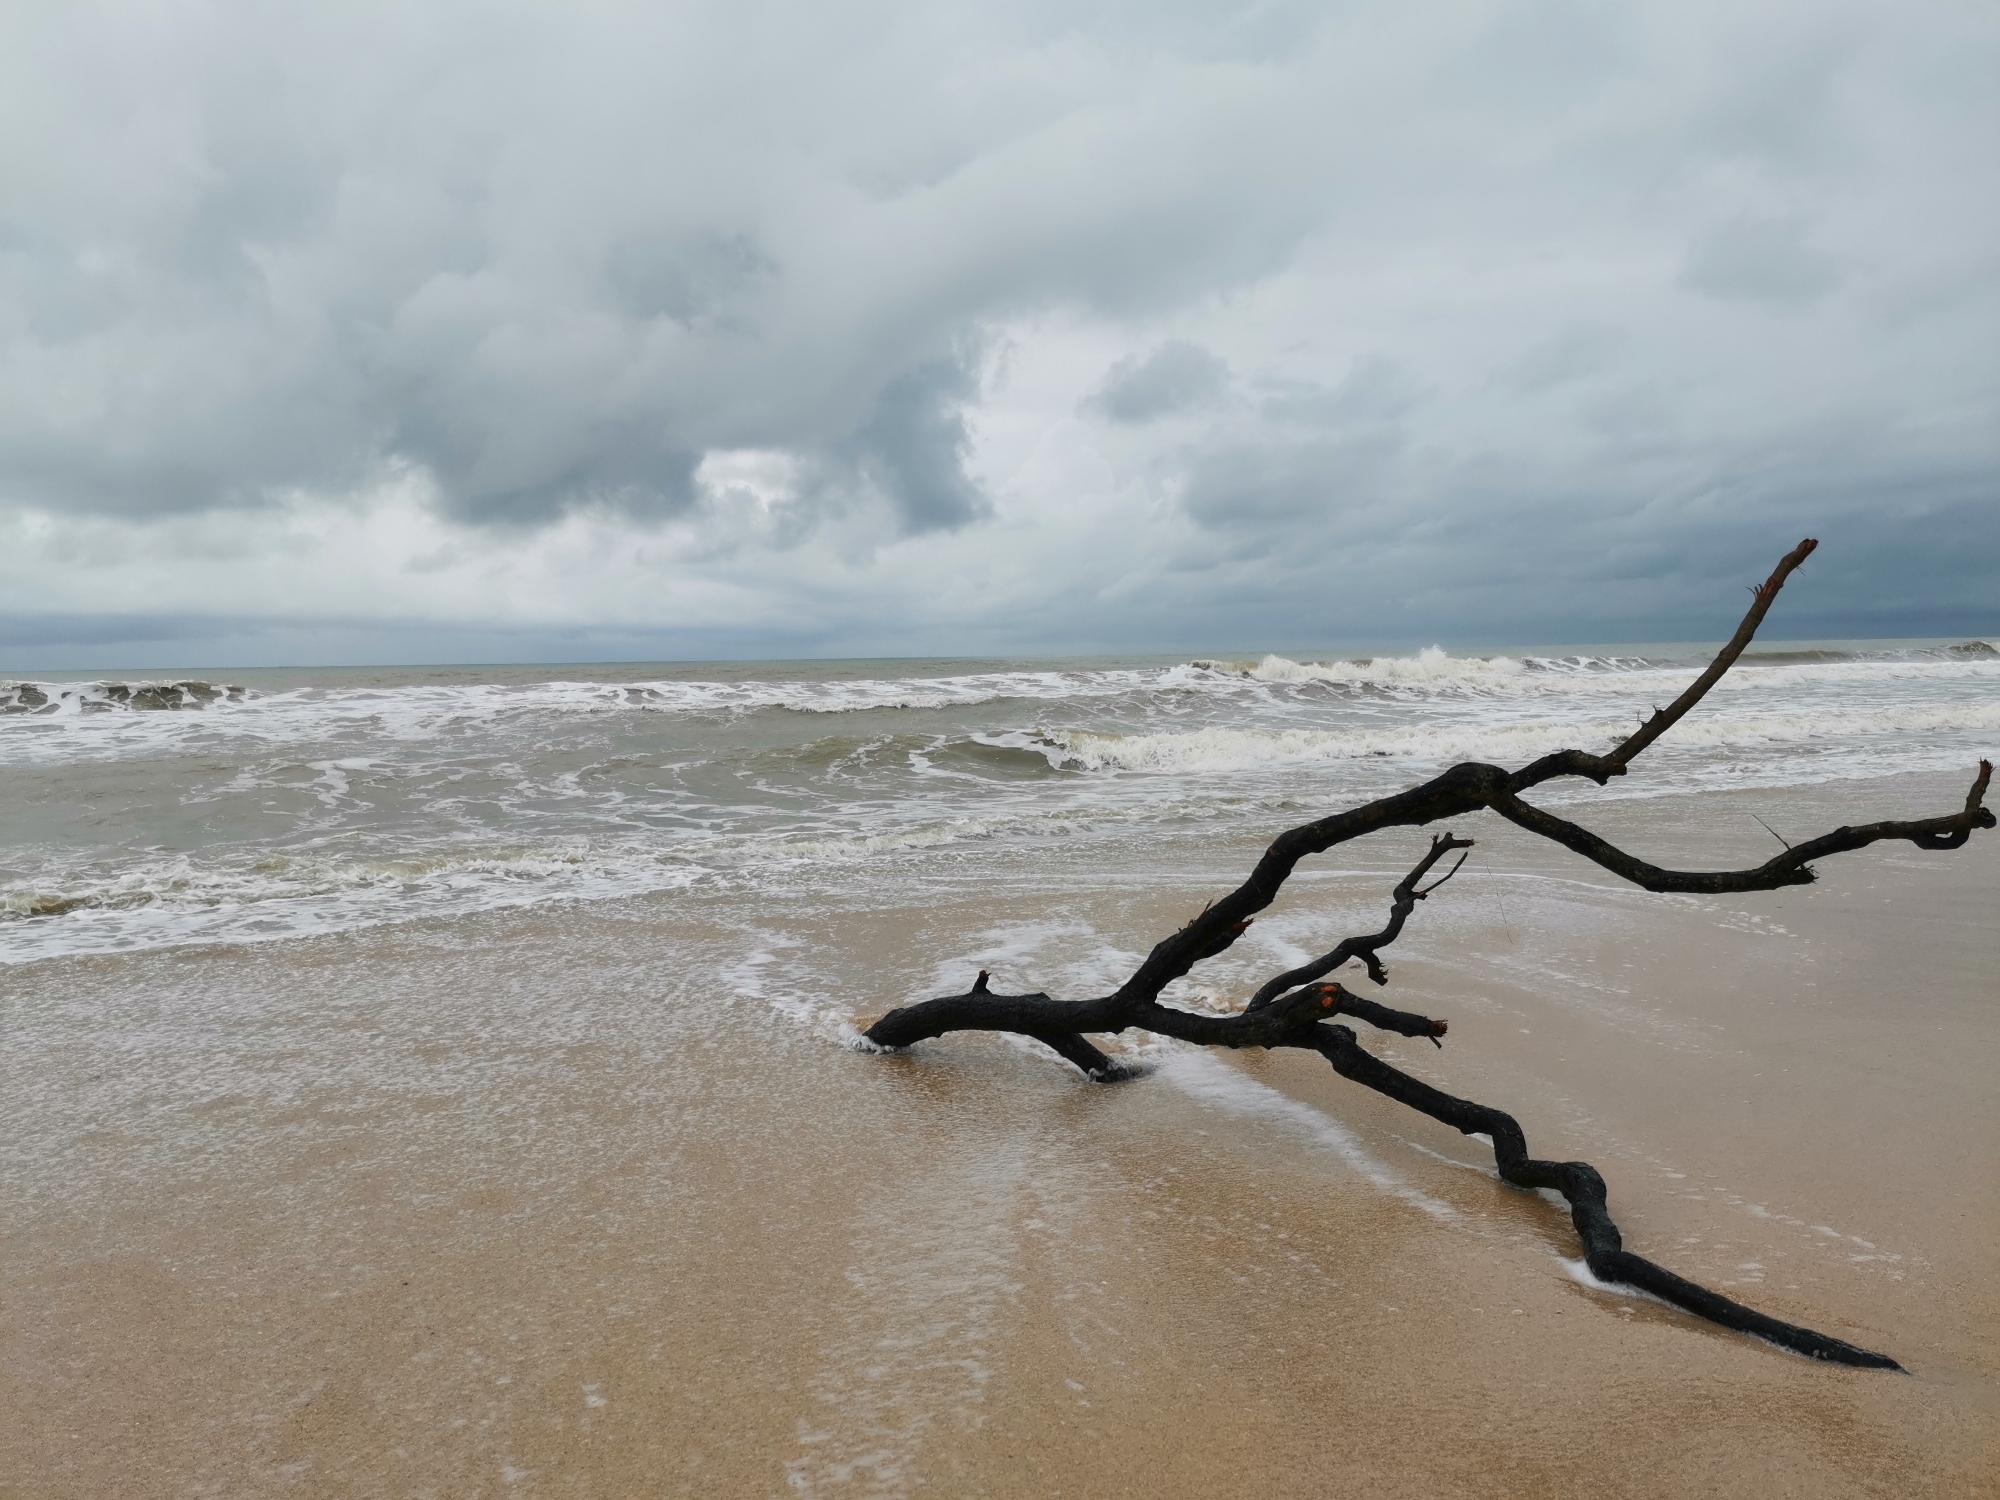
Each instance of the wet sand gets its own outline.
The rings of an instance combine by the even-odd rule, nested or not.
[[[1434,1083],[1514,1112],[1538,1154],[1593,1160],[1630,1246],[1763,1309],[1896,1355],[1909,1376],[1829,1369],[1576,1280],[1566,1213],[1498,1182],[1478,1144],[1342,1082],[1315,1057],[1151,1052],[1152,1076],[1096,1088],[1032,1045],[959,1036],[886,1059],[841,1046],[841,1023],[993,969],[998,985],[1084,991],[1240,875],[1261,840],[1190,839],[1163,852],[1167,869],[1094,870],[1088,845],[985,852],[948,871],[858,868],[847,889],[749,906],[725,893],[566,906],[251,947],[49,962],[0,972],[0,1495],[1835,1495],[1990,1494],[2000,1487],[2000,936],[2000,837],[1950,856],[1883,848],[1826,862],[1817,887],[1727,900],[1645,897],[1484,820],[1473,859],[1390,951],[1390,1002],[1452,1019],[1446,1050],[1391,1036],[1368,1044]],[[1592,825],[1707,865],[1769,852],[1751,810],[1789,833],[1955,805],[1963,787],[1916,780],[1676,803],[1605,803]],[[1238,951],[1195,977],[1218,1000],[1298,947],[1372,925],[1423,836],[1411,831],[1315,863]]]

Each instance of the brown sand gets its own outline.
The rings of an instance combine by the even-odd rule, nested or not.
[[[1910,1376],[1828,1369],[1573,1279],[1576,1246],[1561,1208],[1498,1184],[1477,1144],[1343,1083],[1314,1057],[1257,1055],[1098,1089],[1032,1048],[957,1037],[890,1059],[843,1050],[834,1023],[935,988],[937,974],[991,960],[1003,985],[1059,983],[1107,940],[1140,949],[1246,866],[1255,841],[1205,846],[1169,872],[1091,872],[1087,860],[995,854],[911,898],[892,882],[751,912],[722,896],[566,907],[241,949],[79,960],[0,971],[0,1495],[1795,1495],[2000,1493],[2000,1188],[1999,837],[1952,856],[1878,850],[1828,863],[1816,888],[1726,901],[1660,898],[1608,887],[1567,857],[1481,825],[1475,859],[1391,952],[1392,1002],[1453,1019],[1446,1051],[1394,1037],[1369,1044],[1441,1085],[1514,1111],[1538,1153],[1594,1160],[1632,1247],[1774,1313],[1896,1354]],[[1706,860],[1758,854],[1743,808],[1804,832],[1854,815],[1855,790],[1718,799],[1690,829],[1676,810],[1628,801],[1594,819],[1670,853],[1725,830]],[[1282,909],[1337,933],[1370,922],[1411,833],[1304,877]],[[997,929],[1052,920],[1035,963],[981,959]],[[1948,787],[1867,788],[1866,811],[1929,810]],[[1253,969],[1247,950],[1202,979],[1230,994]]]

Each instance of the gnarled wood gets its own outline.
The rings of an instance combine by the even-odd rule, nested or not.
[[[1576,775],[1604,785],[1699,703],[1744,651],[1786,581],[1818,545],[1808,538],[1778,563],[1729,642],[1688,689],[1607,755],[1563,749],[1513,772],[1482,763],[1459,764],[1418,786],[1289,830],[1276,838],[1243,883],[1158,944],[1116,992],[1090,1000],[1060,1002],[1043,993],[1004,995],[993,993],[983,970],[969,991],[893,1010],[864,1033],[877,1047],[900,1048],[960,1030],[1008,1031],[1036,1038],[1100,1082],[1136,1076],[1085,1038],[1136,1027],[1207,1047],[1301,1047],[1319,1052],[1342,1075],[1464,1132],[1490,1135],[1500,1176],[1517,1186],[1552,1188],[1564,1195],[1595,1276],[1636,1287],[1722,1326],[1750,1333],[1812,1358],[1865,1367],[1900,1369],[1893,1359],[1753,1311],[1626,1250],[1606,1207],[1606,1184],[1590,1164],[1529,1158],[1524,1134],[1512,1115],[1440,1092],[1364,1051],[1340,1015],[1440,1045],[1448,1024],[1367,1001],[1323,977],[1358,958],[1376,984],[1388,982],[1378,951],[1396,940],[1413,910],[1459,868],[1425,886],[1421,882],[1448,855],[1473,844],[1446,832],[1393,890],[1389,922],[1377,933],[1347,938],[1323,957],[1271,977],[1232,1016],[1197,1013],[1160,1003],[1161,993],[1198,963],[1226,951],[1276,897],[1300,860],[1383,829],[1428,824],[1488,809],[1647,890],[1708,893],[1773,890],[1815,879],[1811,861],[1895,839],[1929,850],[1953,850],[1996,821],[1984,804],[1993,768],[1984,759],[1961,810],[1929,819],[1843,827],[1803,843],[1753,869],[1709,872],[1670,871],[1627,853],[1587,829],[1524,802],[1519,794],[1549,780]]]

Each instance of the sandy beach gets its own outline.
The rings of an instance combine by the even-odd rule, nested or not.
[[[2000,3],[907,4],[34,2],[0,12],[0,1500],[2000,1500]]]
[[[1997,1102],[2000,838],[1945,856],[1889,845],[1824,863],[1818,886],[1744,898],[1648,897],[1486,819],[1472,861],[1391,950],[1389,1002],[1450,1018],[1448,1046],[1369,1036],[1367,1044],[1439,1086],[1513,1111],[1539,1155],[1593,1160],[1631,1247],[1766,1311],[1894,1354],[1907,1376],[1827,1368],[1580,1281],[1566,1213],[1499,1182],[1479,1144],[1351,1087],[1310,1055],[1220,1057],[1126,1039],[1153,1068],[1137,1082],[1096,1087],[1033,1044],[957,1036],[884,1058],[845,1045],[848,1025],[992,967],[998,983],[1080,995],[1239,876],[1271,828],[1161,838],[1156,862],[1102,866],[1102,849],[995,847],[956,866],[814,887],[756,909],[701,891],[542,906],[273,943],[56,959],[0,971],[0,1409],[0,1494],[20,1497],[234,1495],[1984,1495],[2000,1484],[2000,1106]],[[1745,807],[1787,831],[1954,806],[1961,778],[1929,776],[1710,798],[1607,802],[1592,817],[1606,834],[1710,866],[1761,853]],[[1310,866],[1258,930],[1297,944],[1369,926],[1423,837],[1411,830]],[[1196,973],[1193,999],[1225,1004],[1271,957],[1250,943]]]

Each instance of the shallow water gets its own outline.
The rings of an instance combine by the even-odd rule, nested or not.
[[[1329,807],[1392,791],[1463,759],[1517,764],[1560,747],[1607,748],[1652,705],[1675,695],[1705,655],[1690,646],[1462,658],[1439,651],[1367,660],[770,663],[668,667],[375,669],[5,684],[0,699],[0,962],[330,932],[433,915],[721,884],[751,900],[774,880],[845,880],[876,857],[923,855],[944,871],[973,843],[1091,839],[1115,865],[1161,833]],[[1984,642],[1783,644],[1749,656],[1612,796],[1804,786],[1966,766],[2000,740],[2000,655]]]
[[[1989,1493],[2000,1423],[2000,1122],[1987,1074],[1995,1044],[1994,840],[1957,855],[1878,850],[1832,862],[1818,886],[1733,900],[1647,897],[1480,819],[1466,871],[1421,907],[1388,959],[1392,1002],[1452,1019],[1447,1047],[1370,1034],[1365,1043],[1438,1086],[1514,1110],[1538,1152],[1597,1163],[1632,1248],[1772,1312],[1896,1354],[1909,1377],[1825,1368],[1581,1281],[1566,1211],[1497,1182],[1481,1145],[1345,1083],[1309,1055],[1217,1057],[1137,1034],[1106,1041],[1152,1069],[1134,1083],[1096,1087],[1033,1043],[953,1036],[889,1058],[854,1051],[852,1029],[881,1008],[993,971],[1001,986],[1092,994],[1254,859],[1251,831],[1184,830],[1114,867],[1090,841],[977,845],[948,873],[921,856],[878,858],[840,887],[794,874],[750,905],[724,886],[418,920],[296,940],[52,959],[7,971],[0,1087],[0,1486],[38,1495],[299,1494],[1683,1495]],[[1180,1004],[1226,1004],[1291,956],[1375,924],[1422,831],[1311,864],[1241,944],[1175,990]],[[1655,854],[1728,856],[1770,841],[1747,812],[1813,827],[1952,801],[1963,788],[1940,777],[1802,791],[1622,801],[1599,821]]]

